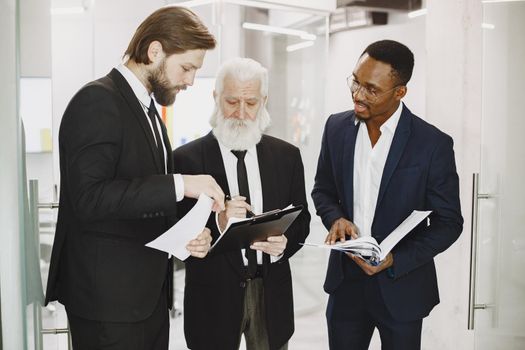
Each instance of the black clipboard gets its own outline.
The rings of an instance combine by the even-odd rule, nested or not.
[[[253,242],[264,241],[269,237],[283,234],[289,227],[302,211],[303,205],[281,210],[278,209],[261,214],[240,222],[233,223],[219,238],[211,247],[209,253],[214,254],[224,253],[228,251],[244,249],[248,248]]]

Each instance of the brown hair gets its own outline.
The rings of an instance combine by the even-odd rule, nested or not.
[[[146,18],[137,29],[124,55],[138,63],[148,64],[152,62],[148,58],[148,48],[151,42],[158,41],[161,43],[163,50],[168,56],[177,53],[182,53],[189,50],[202,49],[206,50],[213,49],[216,44],[215,38],[208,30],[195,13],[186,8],[174,6],[169,6],[158,9]]]

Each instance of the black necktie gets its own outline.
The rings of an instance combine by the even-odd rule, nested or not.
[[[163,171],[166,163],[164,158],[164,154],[163,145],[157,125],[156,118],[157,112],[154,101],[152,98],[148,110],[148,115],[151,121],[156,141],[157,141],[157,150],[159,159],[162,165]]]
[[[236,151],[232,150],[231,152],[237,157],[237,173],[239,192],[240,196],[246,197],[246,202],[250,205],[250,196],[248,182],[247,172],[245,163],[244,159],[247,151]],[[254,278],[256,274],[257,268],[257,260],[256,251],[247,247],[245,250],[245,256],[248,261],[248,278]]]

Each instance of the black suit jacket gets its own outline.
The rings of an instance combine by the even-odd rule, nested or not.
[[[372,235],[380,242],[414,210],[432,210],[429,226],[423,221],[393,249],[394,264],[391,270],[393,277],[389,277],[386,269],[373,277],[378,279],[384,302],[394,318],[401,321],[417,320],[426,316],[439,301],[436,273],[433,258],[452,244],[461,234],[463,221],[460,209],[458,176],[456,171],[452,139],[446,134],[412,114],[404,105],[383,171],[372,228]],[[330,116],[326,123],[312,196],[319,215],[328,231],[335,220],[342,217],[353,220],[353,183],[354,151],[359,124],[355,125],[355,111],[347,111]],[[344,279],[370,278],[343,253],[332,251],[324,287],[327,293],[333,293]]]
[[[143,246],[167,230],[176,212],[176,199],[173,176],[165,174],[158,156],[152,132],[143,109],[127,82],[117,70],[113,69],[107,76],[86,85],[74,96],[66,109],[61,123],[59,135],[61,186],[59,212],[47,288],[46,303],[57,299],[66,306],[68,312],[87,319],[111,322],[133,322],[143,320],[151,314],[158,302],[163,284],[167,283],[167,290],[171,291],[172,265],[168,260],[168,254]],[[171,150],[165,128],[162,133],[171,159]],[[167,169],[169,174],[174,169],[170,159]]]
[[[264,292],[269,341],[271,349],[278,349],[292,336],[294,329],[292,283],[288,259],[302,246],[298,244],[304,241],[309,232],[310,216],[307,207],[304,182],[304,171],[299,149],[281,140],[265,135],[257,146],[257,152],[262,186],[264,211],[283,208],[291,204],[305,206],[302,212],[285,234],[288,239],[287,247],[282,258],[273,264],[269,264],[269,256],[265,254],[263,268]],[[243,306],[245,282],[244,267],[240,250],[218,255],[212,254],[203,259],[189,258],[186,262],[186,280],[184,306],[184,328],[188,347],[195,349],[236,349],[239,337]],[[225,193],[229,193],[227,180],[219,145],[213,134],[208,135],[180,147],[174,151],[174,165],[186,174],[208,174],[214,177]],[[207,226],[211,228],[214,241],[219,235],[215,221],[215,215],[213,212]],[[195,204],[194,200],[185,199],[180,206],[181,215],[186,212]]]

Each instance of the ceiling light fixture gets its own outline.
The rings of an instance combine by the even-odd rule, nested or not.
[[[189,1],[184,1],[176,3],[172,3],[164,6],[165,7],[183,7],[192,8],[197,6],[201,6],[211,4],[217,2],[214,0],[187,0]]]
[[[297,44],[290,45],[286,47],[286,51],[289,52],[297,51],[297,50],[313,46],[315,42],[311,41],[305,41]]]
[[[245,22],[241,25],[244,29],[255,30],[274,33],[295,36],[299,37],[304,40],[309,40],[311,41],[316,40],[316,35],[309,33],[305,31],[287,28],[259,24],[247,22]]]
[[[515,2],[521,2],[525,1],[525,0],[483,0],[482,3],[498,3]]]
[[[409,12],[408,15],[409,18],[415,18],[421,16],[426,15],[428,11],[426,8],[423,8],[421,9]]]

